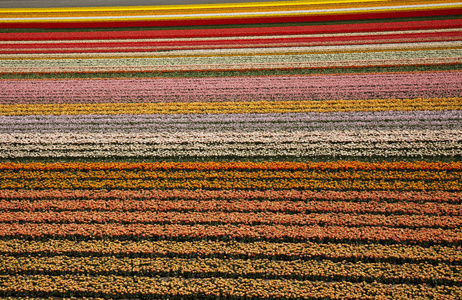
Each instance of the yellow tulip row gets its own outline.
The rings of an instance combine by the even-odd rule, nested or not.
[[[9,240],[0,240],[0,253],[13,255],[22,254],[29,254],[34,255],[52,253],[56,255],[68,255],[73,253],[87,255],[108,255],[161,256],[166,255],[170,256],[189,257],[205,256],[209,257],[220,256],[292,258],[309,259],[320,257],[335,259],[356,260],[389,260],[421,262],[428,261],[456,263],[462,263],[462,248],[458,246],[452,246],[435,245],[431,247],[424,247],[416,245],[367,243],[361,244],[304,242],[296,243],[259,241],[253,242],[232,242],[199,240],[193,241],[172,241],[166,240],[154,241],[144,240],[140,241],[108,240],[98,240],[76,241],[63,239],[29,240],[13,239]]]
[[[405,178],[398,180],[389,181],[379,180],[354,180],[350,179],[340,180],[285,179],[264,180],[258,179],[230,179],[225,181],[221,179],[206,180],[202,179],[196,179],[174,180],[164,179],[160,180],[156,179],[149,180],[141,179],[129,180],[131,179],[92,179],[84,180],[77,178],[58,178],[46,180],[30,180],[20,178],[13,180],[9,180],[5,179],[0,182],[0,189],[191,189],[253,189],[266,190],[270,189],[283,190],[291,189],[322,190],[391,190],[414,191],[461,191],[462,187],[459,180],[426,182],[422,180],[410,181]]]
[[[412,99],[390,99],[356,100],[296,101],[263,101],[241,102],[187,102],[165,103],[109,103],[87,104],[22,104],[0,105],[0,115],[66,115],[89,114],[202,114],[243,113],[278,113],[301,112],[331,112],[354,111],[390,111],[445,110],[462,110],[462,98],[434,98]]]
[[[109,256],[103,257],[73,257],[63,256],[41,257],[18,257],[6,255],[0,255],[0,272],[6,274],[28,273],[35,274],[63,274],[70,273],[101,274],[146,275],[200,277],[219,276],[224,277],[279,278],[334,280],[397,282],[431,282],[441,284],[462,284],[462,266],[449,265],[442,263],[435,265],[427,263],[415,263],[395,264],[383,262],[370,263],[360,262],[352,262],[348,264],[326,260],[288,260],[258,259],[196,258],[161,257],[151,258],[118,258]]]
[[[220,296],[262,299],[272,298],[277,299],[292,298],[305,299],[320,298],[353,299],[457,299],[462,299],[462,289],[457,286],[433,286],[425,284],[387,284],[375,282],[369,283],[363,282],[355,283],[342,281],[336,282],[290,280],[286,279],[272,280],[239,278],[235,279],[215,278],[192,278],[188,279],[176,278],[165,278],[130,276],[126,277],[113,275],[106,276],[74,275],[53,276],[45,275],[0,275],[0,294],[22,295],[26,292],[36,296],[44,297],[56,295],[67,296],[76,293],[83,296],[97,297],[126,298],[167,297],[171,299],[182,299],[186,297],[196,299],[215,299]]]

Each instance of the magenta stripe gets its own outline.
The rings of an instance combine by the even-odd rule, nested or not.
[[[124,79],[84,80],[8,80],[0,81],[0,104],[69,103],[162,102],[250,101],[273,100],[308,100],[396,98],[441,97],[459,97],[462,93],[460,88],[462,80],[462,71],[450,72],[441,72],[381,74],[295,76],[204,78]]]

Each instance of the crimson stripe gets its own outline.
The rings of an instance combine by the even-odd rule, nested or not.
[[[159,30],[137,31],[102,31],[80,32],[35,32],[13,33],[0,33],[0,40],[5,41],[17,41],[26,40],[30,41],[49,40],[110,39],[132,39],[155,38],[181,38],[204,37],[224,37],[261,35],[283,35],[345,33],[360,32],[418,30],[460,28],[462,27],[462,19],[455,19],[453,20],[418,21],[404,22],[374,23],[331,25],[303,26],[276,27],[236,28],[208,29],[182,30]]]
[[[415,40],[429,38],[437,38],[440,40],[453,37],[457,39],[462,39],[462,32],[434,32],[432,33],[419,33],[397,34],[358,36],[337,36],[315,37],[296,37],[288,38],[256,39],[234,40],[227,39],[217,40],[164,41],[134,42],[104,42],[74,43],[60,43],[46,44],[36,43],[14,44],[0,44],[0,49],[26,49],[31,48],[35,49],[62,48],[89,48],[112,47],[116,48],[125,47],[152,47],[181,46],[222,45],[268,44],[269,45],[279,43],[305,43],[328,42],[373,41],[374,43],[378,41],[387,40],[410,39]]]
[[[225,46],[221,45],[205,45],[192,48],[187,48],[178,46],[166,47],[168,46],[158,47],[157,46],[151,47],[143,46],[145,47],[119,48],[95,49],[74,48],[52,49],[54,50],[44,49],[21,49],[17,50],[5,49],[0,49],[0,54],[43,54],[80,53],[128,53],[135,52],[139,53],[144,52],[162,51],[183,50],[202,50],[221,49],[252,48],[261,47],[259,48],[274,47],[288,47],[337,46],[356,45],[365,43],[361,41],[353,41],[351,42],[342,42],[332,43],[328,42],[324,43],[319,43],[314,45],[311,43],[291,43],[269,44],[250,44],[228,45]],[[414,40],[387,40],[380,42],[378,41],[373,44],[384,44],[411,43],[416,41]],[[440,42],[451,41],[447,39],[433,39],[429,42]]]
[[[259,24],[295,23],[312,22],[339,21],[362,20],[397,18],[424,17],[458,15],[462,15],[462,9],[455,9],[421,10],[415,11],[395,11],[389,12],[361,13],[326,15],[293,16],[279,17],[264,17],[242,18],[227,18],[207,19],[181,20],[181,26],[196,26],[219,25]],[[179,26],[179,20],[152,20],[148,21],[102,21],[80,22],[48,22],[30,23],[26,22],[18,23],[0,23],[0,28],[4,29],[33,28],[55,29],[64,28],[99,28],[132,27],[142,27]]]

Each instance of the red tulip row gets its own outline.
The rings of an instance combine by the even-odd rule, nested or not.
[[[439,42],[460,40],[460,31],[448,32],[415,33],[403,33],[360,36],[351,35],[345,36],[307,37],[302,36],[280,37],[274,37],[266,39],[259,38],[237,39],[224,38],[219,40],[180,40],[172,39],[168,40],[140,41],[128,41],[109,42],[106,40],[80,42],[43,43],[0,44],[0,54],[25,54],[80,53],[105,53],[105,55],[110,55],[107,53],[128,52],[147,52],[167,50],[182,50],[186,47],[189,49],[225,49],[240,48],[289,47],[291,46],[300,47],[309,47],[321,45],[332,46],[375,44],[385,43],[389,44],[394,43],[404,43],[413,42],[417,40],[428,42]]]
[[[462,19],[452,19],[446,20],[423,20],[399,22],[378,22],[350,24],[343,24],[296,26],[247,27],[235,28],[228,28],[188,29],[164,30],[138,30],[130,31],[126,30],[116,31],[86,31],[64,32],[60,31],[34,32],[16,32],[12,33],[4,32],[0,32],[0,40],[7,41],[27,41],[50,40],[78,40],[121,39],[174,38],[215,37],[222,37],[245,36],[288,35],[305,34],[308,32],[311,34],[321,34],[344,33],[367,32],[397,31],[414,30],[423,30],[457,28],[462,27]]]

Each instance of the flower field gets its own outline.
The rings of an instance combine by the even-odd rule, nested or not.
[[[435,0],[413,1],[389,0],[316,0],[310,1],[248,2],[152,6],[17,8],[0,8],[0,298],[234,299],[462,299],[462,2]]]

